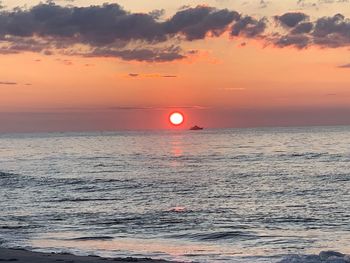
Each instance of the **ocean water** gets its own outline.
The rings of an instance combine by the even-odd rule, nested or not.
[[[310,127],[302,128],[233,129],[192,131],[89,133],[23,134],[0,134],[0,247],[20,247],[41,251],[62,251],[85,255],[152,257],[174,260],[202,262],[284,262],[296,262],[303,257],[307,263],[307,255],[330,249],[350,254],[350,127]]]

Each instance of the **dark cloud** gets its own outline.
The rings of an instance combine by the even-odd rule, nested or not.
[[[7,43],[6,45],[0,46],[0,54],[12,54],[19,53],[24,51],[37,52],[41,52],[48,48],[51,44],[46,41],[40,40],[32,38],[21,37],[17,36],[5,36],[1,37],[0,35],[0,42]],[[0,27],[1,29],[1,24]]]
[[[154,16],[158,16],[164,11],[156,10],[149,14],[133,13],[126,12],[117,4],[105,4],[101,6],[79,7],[62,7],[52,3],[50,4],[40,4],[28,10],[16,9],[11,12],[1,12],[0,21],[4,21],[0,26],[0,31],[2,35],[20,36],[20,37],[37,35],[40,36],[63,37],[73,38],[78,42],[84,42],[97,45],[103,45],[117,41],[115,40],[124,41],[141,40],[146,41],[162,41],[166,40],[168,34],[173,34],[182,33],[187,34],[191,39],[191,31],[197,29],[205,33],[211,30],[221,29],[224,26],[228,25],[238,14],[232,11],[224,10],[217,10],[213,8],[201,6],[180,11],[167,21],[163,22],[157,22]]]
[[[250,38],[252,38],[261,35],[265,30],[267,26],[265,17],[259,20],[258,20],[250,16],[245,16],[238,20],[232,27],[231,35],[234,36],[244,36]]]
[[[60,6],[49,0],[49,2],[39,4],[28,9],[16,8],[12,10],[0,9],[0,54],[11,54],[29,51],[49,55],[57,53],[68,55],[79,55],[89,57],[113,57],[128,61],[161,62],[180,60],[197,53],[197,51],[186,51],[181,48],[181,41],[193,41],[203,39],[209,35],[216,37],[228,31],[231,37],[252,38],[263,39],[269,44],[273,44],[278,47],[287,47],[306,48],[312,45],[324,47],[341,47],[350,45],[350,20],[340,14],[330,17],[323,17],[311,22],[307,14],[300,12],[290,12],[274,17],[276,28],[267,29],[270,24],[268,18],[258,18],[243,15],[235,11],[204,6],[190,7],[186,6],[167,19],[161,19],[165,10],[155,10],[149,13],[132,13],[125,10],[118,4],[108,4],[84,7],[68,6]],[[265,4],[269,1],[263,0],[260,4]],[[298,0],[299,5],[305,1]]]
[[[135,73],[129,73],[128,75],[131,77],[136,77],[140,75],[136,73]]]
[[[178,9],[179,11],[184,10],[191,8],[191,6],[189,5],[183,5],[179,8]]]
[[[309,18],[308,17],[306,14],[299,12],[288,12],[290,13],[286,13],[280,16],[275,16],[275,19],[283,25],[289,27],[294,27],[300,23],[300,22],[304,21]]]
[[[291,32],[293,34],[299,34],[310,33],[312,30],[314,26],[313,23],[309,22],[304,22],[302,23],[301,23],[294,27]]]
[[[154,10],[149,13],[150,16],[157,20],[161,18],[165,15],[165,10],[163,9],[156,9],[158,10]]]
[[[278,47],[284,48],[282,47],[292,46],[296,47],[300,49],[308,47],[308,46],[310,43],[310,39],[308,36],[299,34],[297,35],[291,34],[287,34],[289,35],[281,36],[279,37],[274,40],[274,44]]]
[[[339,47],[346,46],[350,44],[350,20],[346,18],[341,14],[337,14],[332,17],[325,17],[318,19],[315,23],[315,27],[312,33],[314,40],[315,44],[326,47]]]
[[[272,37],[272,42],[280,47],[291,46],[299,48],[305,48],[312,45],[329,48],[335,48],[349,46],[350,44],[350,20],[340,13],[333,16],[320,18],[314,21],[301,22],[309,18],[306,14],[300,13],[287,13],[289,16],[283,15],[278,17],[279,21],[286,24],[290,30],[285,34],[279,34],[277,36]],[[282,16],[285,18],[281,20]]]
[[[201,39],[205,38],[206,34],[210,32],[217,36],[219,36],[226,28],[229,25],[234,21],[239,20],[240,16],[236,11],[230,11],[226,9],[218,10],[217,9],[205,6],[199,6],[195,8],[191,8],[179,11],[170,19],[164,23],[164,27],[167,34],[175,34],[180,33],[184,35],[187,40],[192,40]]]
[[[179,47],[168,47],[164,48],[160,48],[148,49],[144,48],[130,49],[121,49],[123,50],[104,48],[96,48],[85,56],[92,57],[117,57],[127,61],[132,61],[134,60],[144,62],[166,62],[173,61],[185,58],[185,55],[180,54],[183,53]]]
[[[146,50],[143,43],[156,44],[169,42],[181,36],[190,41],[205,38],[208,33],[214,36],[220,36],[233,21],[239,20],[240,16],[237,12],[225,9],[221,10],[206,6],[198,6],[194,8],[188,8],[178,11],[175,15],[164,21],[159,21],[165,10],[155,10],[147,14],[143,13],[132,13],[125,11],[119,4],[106,4],[99,6],[80,7],[70,6],[58,6],[53,1],[39,4],[29,9],[16,8],[10,11],[0,11],[0,41],[6,44],[1,46],[0,52],[4,54],[15,53],[26,51],[39,52],[49,55],[53,54],[53,50],[68,49],[77,44],[87,45],[91,50],[90,55],[114,56],[127,60],[154,61],[170,61],[184,58],[185,54],[179,53],[180,49],[166,52],[152,49]]]

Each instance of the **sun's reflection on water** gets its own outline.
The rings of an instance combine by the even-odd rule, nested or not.
[[[172,157],[171,166],[175,167],[180,165],[178,158],[182,157],[184,153],[184,141],[183,134],[175,134],[171,137],[170,144],[170,156]]]

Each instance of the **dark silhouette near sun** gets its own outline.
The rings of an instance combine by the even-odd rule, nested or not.
[[[200,127],[196,125],[192,127],[191,126],[190,130],[198,131],[199,130],[203,130],[203,127]]]

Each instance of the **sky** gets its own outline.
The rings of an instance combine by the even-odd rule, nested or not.
[[[23,0],[2,0],[0,12],[0,132],[90,131],[123,130],[173,129],[167,119],[172,111],[181,111],[185,116],[185,122],[179,129],[186,129],[196,124],[208,128],[323,125],[350,125],[350,1],[344,0],[178,0],[121,0],[117,1],[95,0],[63,0],[49,1]]]

